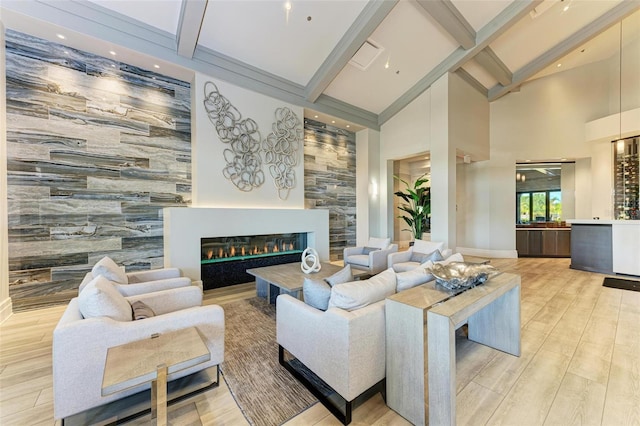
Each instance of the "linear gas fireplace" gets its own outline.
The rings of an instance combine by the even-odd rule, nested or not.
[[[246,273],[247,269],[299,261],[302,253],[307,246],[307,233],[286,233],[282,234],[276,234],[224,237],[201,238],[201,276],[205,290],[253,281],[254,277]]]

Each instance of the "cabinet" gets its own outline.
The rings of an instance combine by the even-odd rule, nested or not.
[[[612,142],[614,163],[613,167],[614,173],[614,207],[616,219],[632,219],[636,220],[640,219],[640,179],[639,175],[640,171],[639,152],[640,138],[636,137]]]
[[[546,228],[542,229],[516,229],[516,248],[519,257],[571,257],[571,230],[566,228],[559,229]]]

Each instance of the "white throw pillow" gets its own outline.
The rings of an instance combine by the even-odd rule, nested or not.
[[[84,318],[100,317],[108,317],[118,321],[132,321],[132,309],[129,303],[117,290],[111,282],[99,274],[85,287],[78,297],[78,305],[81,313]]]
[[[354,279],[351,268],[351,265],[346,265],[343,269],[324,279],[329,285],[333,287],[335,285],[353,281]]]
[[[342,284],[332,287],[328,308],[338,308],[350,311],[364,307],[382,300],[396,292],[396,275],[391,267],[390,268],[366,280],[356,281]]]
[[[94,277],[100,275],[104,276],[107,280],[115,282],[121,284],[128,284],[128,279],[124,271],[109,257],[106,256],[96,263],[92,269],[92,273]]]
[[[446,259],[445,260],[439,261],[434,262],[430,261],[425,262],[422,266],[426,268],[433,266],[435,264],[439,264],[446,265],[453,262],[464,262],[463,254],[459,253],[455,253],[450,256]]]
[[[323,280],[316,280],[308,278],[304,278],[303,287],[303,292],[304,302],[308,305],[320,310],[325,311],[327,310],[329,301],[331,294],[331,286]]]
[[[391,238],[379,238],[371,237],[366,245],[366,247],[372,248],[387,249],[391,242]]]
[[[396,290],[398,292],[423,284],[434,279],[434,276],[426,271],[423,265],[409,271],[401,272],[396,274],[397,283]]]
[[[427,254],[432,253],[436,250],[439,250],[441,253],[444,249],[444,242],[434,242],[417,239],[414,241],[413,250],[415,252],[423,253]]]

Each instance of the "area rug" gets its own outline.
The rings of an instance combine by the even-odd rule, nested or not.
[[[640,291],[640,281],[634,280],[623,279],[617,278],[605,277],[603,282],[603,286],[608,287],[620,289],[636,291]]]
[[[221,366],[223,376],[233,396],[249,423],[258,426],[271,426],[280,425],[317,402],[316,398],[299,382],[278,363],[278,345],[276,339],[275,306],[266,303],[265,299],[255,297],[223,305],[225,312],[225,360]]]

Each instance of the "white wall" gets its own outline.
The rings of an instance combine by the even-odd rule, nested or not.
[[[561,187],[562,209],[561,220],[574,219],[575,217],[575,163],[563,163],[561,166]]]
[[[380,132],[368,129],[356,132],[356,246],[364,246],[370,237],[375,237],[380,226],[380,180],[379,176],[380,148]]]
[[[0,235],[0,322],[4,321],[12,312],[12,304],[9,295],[8,254],[8,236],[7,232],[8,228],[7,187],[7,167],[6,160],[7,156],[6,137],[6,128],[4,125],[6,122],[6,82],[4,25],[0,19],[0,121],[3,125],[0,131],[0,226],[2,232]]]
[[[251,118],[257,123],[261,141],[265,140],[272,131],[272,126],[275,121],[275,109],[282,107],[288,107],[297,115],[303,127],[303,108],[286,103],[239,87],[196,72],[192,88],[192,120],[193,206],[220,207],[287,208],[304,208],[304,165],[303,158],[304,142],[300,141],[297,157],[297,164],[294,168],[296,184],[285,201],[280,199],[268,166],[264,161],[264,155],[261,155],[265,181],[263,185],[248,192],[241,191],[222,174],[225,167],[224,150],[229,147],[220,141],[214,125],[209,119],[203,104],[205,82],[210,81],[214,82],[220,92],[240,113],[243,119]]]

